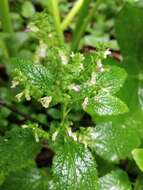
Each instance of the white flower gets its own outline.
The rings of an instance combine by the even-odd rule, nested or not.
[[[105,59],[106,59],[108,55],[111,55],[111,51],[108,49],[104,52],[103,57]]]
[[[80,71],[84,70],[84,67],[82,63],[80,65]]]
[[[60,57],[63,65],[69,64],[68,63],[68,59],[66,55],[61,51],[60,50],[59,55]]]
[[[72,59],[75,55],[73,51],[70,56]]]
[[[12,83],[11,88],[15,88],[18,84],[19,86],[19,81],[15,80],[13,80]]]
[[[82,104],[83,109],[85,109],[88,104],[89,100],[87,96],[84,100],[84,102]]]
[[[24,129],[29,128],[29,126],[24,124],[25,125],[22,125],[23,130]]]
[[[99,59],[97,62],[97,66],[99,71],[103,72],[104,70],[101,60]]]
[[[23,96],[24,96],[24,92],[22,92],[20,93],[15,96],[19,102],[20,102]]]
[[[35,132],[35,140],[38,144],[39,140],[39,137],[37,132]]]
[[[77,92],[81,91],[80,90],[80,85],[74,85],[73,87],[72,85],[72,90],[73,90]]]
[[[67,130],[69,136],[75,141],[77,141],[77,137],[76,134],[71,131],[71,128],[68,128],[68,132]]]
[[[52,38],[53,37],[52,33],[49,33],[48,36],[50,38]]]
[[[28,25],[27,29],[28,29],[32,32],[38,32],[39,30],[39,28],[33,24],[31,23],[32,24]]]
[[[45,43],[41,42],[40,41],[39,53],[39,57],[43,58],[47,57],[46,56],[47,45]]]
[[[27,101],[30,101],[31,100],[30,93],[30,92],[27,88],[24,92],[25,97]]]
[[[44,108],[48,108],[51,101],[52,101],[52,97],[50,96],[45,96],[47,97],[40,98],[39,101],[41,103]]]
[[[57,131],[53,133],[52,137],[52,141],[55,141],[57,136],[59,132]]]
[[[96,73],[92,73],[91,78],[91,80],[86,83],[90,86],[92,86],[96,84]]]

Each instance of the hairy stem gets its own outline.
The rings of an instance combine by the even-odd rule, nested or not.
[[[60,36],[61,42],[62,44],[64,41],[64,39],[62,30],[61,26],[60,15],[58,7],[58,0],[49,0],[48,5],[49,10],[51,13],[53,17],[54,22],[56,30],[59,36]]]
[[[75,16],[79,11],[84,1],[85,0],[78,0],[73,7],[69,13],[63,21],[61,26],[63,31],[67,29],[67,27],[68,27]]]

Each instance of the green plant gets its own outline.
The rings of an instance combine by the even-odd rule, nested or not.
[[[121,190],[131,190],[133,185],[135,190],[142,189],[142,178],[133,159],[134,159],[141,170],[143,170],[142,149],[138,147],[142,144],[142,133],[143,129],[142,124],[142,65],[139,63],[142,61],[141,48],[143,40],[142,34],[139,34],[143,27],[142,20],[143,16],[142,9],[133,4],[126,4],[119,14],[116,23],[116,27],[117,39],[119,43],[123,57],[123,64],[120,64],[113,59],[107,56],[111,53],[105,45],[101,43],[96,47],[96,51],[84,54],[77,51],[79,45],[79,41],[93,15],[93,13],[99,2],[85,1],[77,8],[65,22],[64,27],[61,23],[59,14],[58,5],[56,0],[52,0],[48,6],[52,8],[50,12],[45,11],[41,13],[37,13],[31,20],[27,28],[33,41],[37,44],[35,48],[35,53],[31,54],[31,59],[17,58],[12,59],[10,67],[10,71],[13,78],[11,88],[16,88],[19,93],[15,96],[19,102],[26,100],[33,104],[34,110],[42,105],[48,116],[48,122],[42,123],[30,116],[27,122],[20,126],[19,125],[13,126],[0,137],[0,190],[15,190],[19,189],[26,190],[106,190],[114,189]],[[63,34],[63,29],[76,13],[81,5],[80,12],[71,47],[64,43]],[[49,148],[55,153],[51,164],[41,169],[36,166],[35,159],[40,152],[42,147]],[[135,184],[129,177],[130,173],[135,167],[137,178]],[[88,7],[90,2],[94,4],[92,11],[88,13]],[[86,124],[83,116],[90,117],[90,123]],[[84,23],[80,26],[84,15],[87,16]],[[12,108],[8,105],[0,102],[7,108]],[[4,119],[9,113],[4,113]],[[126,163],[126,169],[121,165]],[[128,26],[128,22],[133,24]]]

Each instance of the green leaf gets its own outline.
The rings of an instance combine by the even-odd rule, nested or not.
[[[117,171],[112,171],[112,172],[100,178],[100,190],[132,190],[131,185],[131,184],[126,173],[121,170],[115,170]]]
[[[32,132],[30,129],[14,128],[12,130],[8,131],[4,137],[0,137],[0,155],[1,159],[0,160],[0,173],[9,174],[7,173],[12,172],[25,167],[29,165],[33,164],[34,160],[36,156],[40,150],[40,148],[39,144],[36,143],[33,134],[32,136]]]
[[[51,78],[49,73],[45,67],[39,64],[34,64],[27,60],[21,59],[13,59],[13,65],[12,65],[16,73],[20,75],[19,77],[19,81],[20,79],[28,85],[30,85],[30,84],[38,89],[44,93],[45,92],[47,92],[50,81],[51,83]]]
[[[110,115],[108,116],[113,115],[117,115],[122,114],[128,112],[128,108],[120,99],[109,94],[105,92],[103,94],[103,92],[93,98],[90,98],[85,109],[85,111],[91,115],[92,116],[93,116],[97,114],[101,116]]]
[[[123,67],[127,69],[128,74],[128,78],[121,92],[121,95],[127,104],[130,109],[130,113],[127,115],[126,120],[129,120],[128,124],[128,128],[133,126],[141,133],[138,135],[142,136],[143,127],[142,122],[142,117],[143,113],[142,108],[142,96],[141,98],[142,81],[143,71],[142,73],[143,65],[143,56],[142,52],[143,42],[143,36],[141,31],[143,31],[143,8],[140,8],[132,4],[127,3],[123,8],[120,13],[117,19],[116,24],[116,30],[118,42],[120,46],[121,51],[123,55]]]
[[[33,16],[35,12],[35,9],[33,5],[30,1],[25,1],[22,6],[22,16],[27,17],[25,18],[29,18]]]
[[[5,178],[4,174],[0,173],[0,185],[2,185],[5,179]]]
[[[119,123],[118,124],[116,123],[108,122],[106,123],[100,124],[95,127],[97,128],[91,128],[89,131],[89,138],[91,142],[91,146],[92,146],[96,153],[104,159],[115,162],[119,161],[121,159],[125,159],[130,154],[133,149],[139,146],[140,142],[140,140],[135,130]]]
[[[58,146],[56,150],[56,154],[54,158],[53,165],[53,172],[54,174],[57,178],[59,182],[59,186],[58,190],[85,190],[98,190],[98,181],[96,168],[96,164],[89,150],[82,145],[70,140],[63,144]]]
[[[96,85],[100,87],[101,89],[101,90],[105,91],[105,90],[109,93],[114,94],[120,90],[120,89],[123,85],[127,76],[127,74],[124,69],[121,68],[116,66],[107,66],[109,67],[104,67],[105,71],[106,72],[103,72],[97,73]]]
[[[143,57],[142,54],[142,48],[143,36],[141,31],[143,31],[143,21],[142,23],[143,15],[143,8],[140,8],[138,7],[127,3],[121,11],[118,18],[116,22],[116,30],[119,46],[120,44],[121,51],[124,57],[124,58],[131,57],[135,60],[136,59],[141,61],[137,65],[142,64]]]
[[[19,190],[17,189],[26,190],[48,190],[48,178],[44,172],[42,174],[42,171],[36,168],[28,168],[24,169],[14,173],[10,173],[10,174],[6,179],[4,183],[0,189],[1,190]]]
[[[132,152],[133,157],[136,163],[142,172],[143,170],[143,149],[134,149]]]

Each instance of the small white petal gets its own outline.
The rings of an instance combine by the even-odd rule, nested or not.
[[[108,55],[111,55],[111,52],[108,48],[104,53],[103,58],[106,59]]]
[[[80,85],[74,85],[72,88],[74,91],[79,92],[80,90]]]
[[[18,84],[19,86],[19,81],[13,80],[12,83],[11,88],[15,88]]]
[[[52,137],[52,141],[55,141],[58,134],[58,131],[55,131],[57,132],[53,133]]]
[[[24,96],[24,92],[22,92],[20,93],[15,96],[19,102],[20,102],[23,96]]]
[[[68,59],[66,55],[62,52],[59,52],[59,55],[61,59],[63,65],[67,65],[68,63]]]
[[[33,24],[29,24],[31,25],[28,25],[27,29],[28,29],[32,32],[38,32],[39,30],[39,28]]]
[[[84,100],[84,102],[82,104],[83,109],[85,109],[88,104],[89,100],[87,96]]]
[[[52,97],[50,96],[45,96],[47,97],[40,98],[39,101],[41,103],[44,108],[48,108],[51,101],[52,101]]]
[[[76,134],[72,132],[70,128],[68,130],[68,135],[75,141],[77,141],[77,138]]]
[[[47,57],[46,56],[47,45],[45,43],[41,42],[40,41],[39,53],[39,57],[43,58]]]

